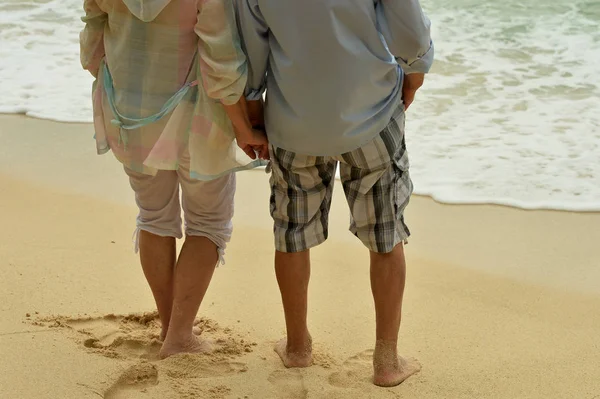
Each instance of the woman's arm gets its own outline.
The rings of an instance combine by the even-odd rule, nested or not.
[[[95,0],[84,0],[84,5],[85,15],[81,20],[86,24],[80,35],[80,55],[81,63],[84,69],[89,71],[95,77],[97,77],[101,59],[105,56],[104,41],[104,31],[108,18],[107,14],[102,11]]]
[[[239,147],[252,159],[256,159],[256,153],[258,153],[259,158],[269,160],[268,141],[266,135],[263,131],[257,130],[252,126],[249,116],[248,105],[243,95],[236,104],[230,105],[224,105],[225,110],[233,124],[236,136],[236,140]]]

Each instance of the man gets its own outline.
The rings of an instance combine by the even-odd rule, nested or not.
[[[327,222],[336,168],[339,163],[341,178],[352,216],[350,229],[370,251],[372,291],[376,310],[376,344],[374,354],[374,384],[382,386],[396,386],[421,368],[416,361],[397,357],[397,344],[405,279],[405,263],[403,244],[410,234],[402,215],[412,192],[404,135],[404,112],[410,105],[433,61],[433,49],[430,37],[430,23],[417,0],[236,0],[239,27],[249,62],[248,100],[260,100],[265,89],[267,93],[265,120],[271,155],[271,213],[273,217],[276,249],[275,266],[285,314],[287,337],[277,345],[276,350],[286,367],[306,367],[312,364],[312,343],[307,324],[307,290],[310,273],[310,249],[325,241],[328,234]],[[261,102],[250,103],[251,112],[260,114]]]

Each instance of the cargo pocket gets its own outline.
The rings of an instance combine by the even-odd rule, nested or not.
[[[393,161],[394,175],[394,187],[392,188],[394,193],[394,203],[396,216],[396,220],[399,224],[397,231],[400,236],[399,239],[407,243],[407,239],[410,235],[410,231],[406,225],[404,219],[404,212],[410,200],[410,198],[413,192],[413,184],[410,175],[409,169],[410,165],[405,143],[404,137],[402,137],[401,145],[394,157]]]

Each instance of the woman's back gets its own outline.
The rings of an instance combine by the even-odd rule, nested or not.
[[[116,95],[116,104],[120,112],[134,118],[142,118],[158,111],[169,98],[189,80],[196,80],[196,71],[192,69],[198,46],[198,37],[194,30],[197,23],[198,6],[196,0],[153,0],[149,1],[131,0],[97,0],[98,6],[108,15],[108,22],[104,34],[106,62],[112,74]]]
[[[94,119],[98,152],[103,153],[110,149],[125,166],[142,173],[153,174],[160,169],[177,169],[183,153],[188,150],[191,174],[208,180],[229,170],[250,167],[249,159],[238,162],[235,155],[234,132],[220,102],[231,104],[237,102],[243,93],[247,76],[246,58],[241,50],[236,30],[231,0],[84,0],[86,26],[81,35],[81,59],[83,67],[98,78],[94,95]]]

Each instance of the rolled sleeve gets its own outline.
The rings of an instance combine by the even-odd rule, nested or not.
[[[195,31],[199,38],[199,75],[202,79],[203,86],[208,96],[213,99],[218,100],[227,105],[235,104],[243,96],[247,81],[247,61],[242,49],[235,25],[235,16],[231,0],[206,0],[199,3],[197,22]]]
[[[397,1],[393,0],[379,0],[376,11],[379,31],[383,35],[389,50],[402,68],[405,73],[428,73],[433,63],[434,55],[434,48],[430,33],[431,22],[424,13],[418,0]]]
[[[406,74],[417,73],[428,73],[433,63],[434,59],[434,46],[432,41],[428,50],[424,54],[419,56],[417,59],[411,62],[409,60],[405,60],[399,57],[395,57],[398,63]]]
[[[80,58],[82,67],[90,72],[95,77],[97,77],[101,59],[105,56],[104,39],[104,30],[108,20],[108,15],[102,11],[95,0],[84,0],[84,7],[85,15],[81,20],[86,24],[80,35]]]
[[[264,19],[256,0],[236,0],[236,7],[238,28],[242,38],[242,44],[248,58],[248,81],[245,93],[247,100],[259,100],[264,93],[266,86],[266,78],[268,62],[270,53],[269,38],[269,28]]]

